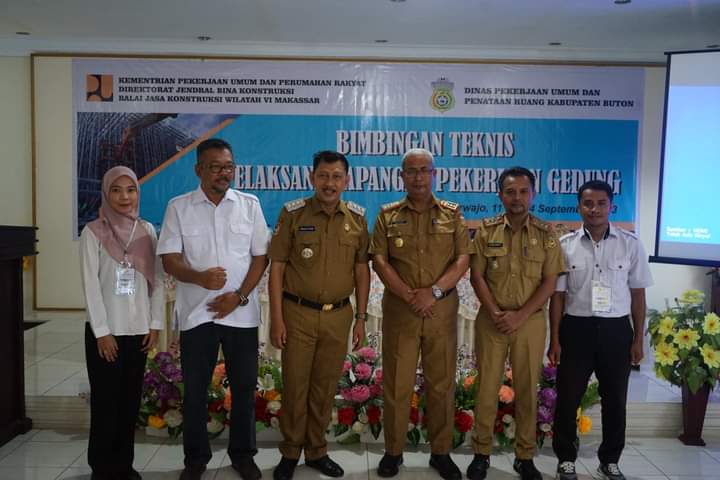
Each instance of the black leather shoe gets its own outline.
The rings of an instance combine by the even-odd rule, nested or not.
[[[201,478],[206,469],[206,465],[187,465],[181,473],[179,480],[201,480]]]
[[[393,477],[398,474],[399,466],[403,464],[403,458],[402,454],[398,455],[392,455],[385,453],[378,465],[377,472],[378,476],[386,478]]]
[[[521,480],[542,480],[542,475],[537,469],[534,464],[532,459],[519,459],[515,458],[513,465],[513,469],[519,474],[520,474]]]
[[[125,477],[126,480],[142,480],[142,477],[139,472],[134,469],[133,470],[132,466]]]
[[[238,462],[232,463],[232,468],[240,475],[243,480],[258,480],[262,477],[262,473],[255,463],[252,457],[248,457],[240,460]]]
[[[431,454],[429,465],[436,470],[441,477],[445,480],[459,480],[462,478],[462,474],[456,464],[454,463],[449,454]]]
[[[278,464],[275,468],[273,472],[273,480],[289,480],[293,477],[295,468],[298,462],[298,459],[291,459],[283,456]]]
[[[490,464],[490,460],[488,455],[479,454],[475,454],[472,461],[468,467],[466,472],[467,476],[470,480],[482,480],[486,478],[487,474]]]
[[[344,471],[340,465],[330,459],[328,455],[312,460],[306,460],[305,465],[319,471],[323,474],[330,477],[341,477],[344,475]]]

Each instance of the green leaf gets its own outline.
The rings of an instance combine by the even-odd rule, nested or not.
[[[373,436],[376,440],[378,439],[381,433],[382,429],[382,424],[380,423],[376,423],[378,424],[371,424],[370,426],[370,430]]]
[[[415,447],[419,445],[420,439],[420,433],[418,429],[419,428],[414,428],[407,433],[407,438],[411,445]]]
[[[265,429],[266,427],[264,423],[259,421],[256,421],[255,423],[256,433],[261,431]]]
[[[345,445],[349,445],[359,443],[360,439],[360,435],[354,432],[349,435],[337,441],[338,444]]]
[[[687,376],[687,382],[688,386],[692,393],[697,393],[702,383],[702,379],[696,374],[694,373]]]
[[[454,428],[453,431],[452,448],[454,449],[460,446],[464,443],[465,438],[465,434],[461,432],[456,428]]]

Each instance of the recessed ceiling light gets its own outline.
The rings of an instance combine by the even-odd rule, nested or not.
[[[376,43],[388,43],[388,40],[386,39],[377,39],[373,41]]]
[[[26,36],[32,35],[30,34],[32,33],[25,31],[19,31],[14,33],[17,35]]]
[[[614,0],[614,3],[620,5],[628,4],[631,3],[631,0]]]
[[[563,44],[560,42],[549,42],[548,45],[551,46],[560,46]]]
[[[707,45],[706,48],[711,49],[715,49],[720,48],[720,44],[709,44],[711,45]]]
[[[212,37],[204,35],[199,35],[201,36],[197,36],[197,39],[201,41],[207,41],[211,40]]]

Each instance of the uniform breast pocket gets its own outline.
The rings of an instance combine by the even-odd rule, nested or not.
[[[506,248],[493,247],[495,248],[488,248],[482,253],[486,258],[486,274],[490,277],[497,276],[501,276],[509,272],[510,266]]]
[[[240,256],[245,256],[249,255],[252,232],[252,225],[243,223],[238,224],[231,224],[229,230],[229,247],[232,252]]]
[[[544,251],[536,249],[528,250],[528,254],[524,257],[524,265],[525,273],[528,277],[533,278],[542,278],[543,264],[545,259],[545,255]]]
[[[626,258],[619,258],[617,259],[612,259],[609,261],[607,266],[610,273],[612,285],[613,287],[626,286],[628,279],[628,275],[630,267],[630,261]]]
[[[456,227],[454,221],[448,221],[444,222],[438,221],[432,225],[431,225],[429,237],[429,253],[432,255],[438,255],[444,257],[453,257],[454,255],[455,246],[454,235]]]
[[[295,239],[293,252],[297,262],[300,266],[311,267],[315,266],[321,253],[320,236],[318,232],[297,232]]]
[[[400,257],[400,258],[408,256],[410,251],[414,250],[415,244],[415,238],[410,231],[408,231],[397,229],[388,229],[387,234],[388,249],[390,257]]]
[[[204,258],[206,258],[211,246],[207,237],[203,235],[203,231],[201,229],[193,228],[189,228],[182,231],[183,252],[186,259],[192,267],[199,267]]]
[[[339,240],[340,250],[344,261],[354,265],[354,260],[360,245],[360,240],[358,235],[348,234],[340,236]]]
[[[586,277],[592,273],[587,269],[588,262],[584,257],[579,259],[570,261],[567,266],[568,276],[568,286],[570,291],[577,291],[584,285],[587,279]]]

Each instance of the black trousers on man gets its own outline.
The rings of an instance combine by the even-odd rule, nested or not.
[[[88,449],[88,464],[99,478],[106,478],[116,474],[128,473],[132,467],[134,456],[134,438],[141,397],[146,355],[141,349],[144,335],[114,336],[118,346],[117,360],[110,363],[99,356],[96,338],[89,323],[85,325],[85,347],[87,368],[91,391],[91,422]]]
[[[218,347],[222,346],[232,397],[228,453],[233,464],[256,454],[255,415],[255,389],[257,380],[258,328],[229,327],[209,322],[188,330],[181,332],[180,344],[181,348],[181,362],[185,387],[183,405],[184,429],[183,433],[184,459],[185,466],[206,466],[212,457],[207,431],[208,403],[207,392],[218,357]]]
[[[561,359],[557,376],[557,401],[554,422],[553,449],[560,462],[576,460],[578,443],[576,420],[576,412],[587,387],[590,376],[594,371],[598,380],[602,412],[602,442],[598,450],[598,457],[601,463],[618,463],[625,443],[627,389],[631,365],[631,349],[634,333],[628,316],[618,318],[580,317],[565,315],[560,324]]]

